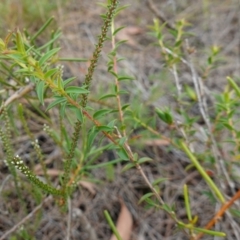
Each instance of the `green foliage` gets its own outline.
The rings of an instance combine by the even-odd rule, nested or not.
[[[171,149],[175,148],[185,153],[191,163],[186,167],[186,171],[195,168],[200,174],[210,190],[206,193],[209,199],[225,205],[226,201],[222,189],[215,180],[209,176],[206,166],[219,170],[221,148],[227,141],[231,146],[227,153],[233,160],[220,166],[224,169],[227,165],[231,179],[234,175],[231,171],[234,165],[234,161],[239,160],[240,142],[239,119],[238,121],[240,101],[239,102],[240,91],[237,80],[231,77],[227,77],[228,84],[223,92],[217,95],[212,117],[208,117],[208,111],[204,108],[207,102],[203,98],[203,88],[198,89],[199,82],[192,87],[187,85],[182,89],[178,75],[184,63],[193,75],[193,79],[197,79],[191,63],[185,59],[184,42],[187,36],[191,36],[185,29],[189,24],[184,19],[176,22],[174,29],[166,29],[166,24],[162,24],[154,18],[153,26],[150,26],[151,35],[155,37],[164,60],[165,70],[170,72],[174,76],[176,87],[173,91],[176,96],[175,101],[171,106],[154,106],[153,111],[149,107],[148,103],[141,103],[137,96],[130,104],[125,97],[130,95],[129,91],[123,87],[129,84],[136,79],[119,67],[118,63],[124,59],[118,56],[118,48],[124,44],[125,40],[116,42],[115,36],[125,27],[114,28],[114,18],[128,6],[118,6],[118,1],[113,0],[101,5],[107,9],[107,13],[102,16],[104,22],[87,71],[84,82],[81,86],[76,86],[74,76],[63,80],[63,66],[58,64],[64,61],[74,61],[78,62],[87,61],[86,59],[61,58],[57,55],[61,49],[58,45],[58,40],[61,34],[59,30],[53,32],[44,45],[38,47],[37,40],[48,28],[53,21],[51,16],[33,36],[17,29],[9,33],[4,39],[0,39],[0,66],[3,76],[0,82],[1,86],[4,90],[1,97],[0,119],[1,123],[0,136],[5,153],[6,163],[14,179],[16,190],[20,197],[18,170],[27,178],[29,182],[40,189],[45,193],[54,195],[60,199],[60,205],[65,205],[67,199],[74,190],[75,185],[85,176],[91,176],[91,169],[104,168],[108,181],[114,181],[114,165],[119,164],[123,165],[122,172],[134,169],[140,173],[150,190],[139,199],[139,204],[145,204],[146,208],[152,208],[165,211],[174,221],[178,227],[188,233],[192,237],[199,233],[204,233],[216,236],[225,236],[224,233],[197,227],[197,216],[192,216],[190,196],[188,188],[184,185],[183,193],[187,219],[187,224],[177,216],[175,206],[164,201],[161,196],[161,184],[171,180],[161,176],[157,179],[149,180],[143,169],[144,164],[153,164],[155,160],[148,157],[142,157],[132,150],[131,142],[132,132],[140,128],[144,139],[148,137],[157,140],[165,140]],[[24,98],[50,126],[44,124],[43,129],[61,150],[63,163],[63,173],[59,180],[58,187],[52,186],[40,145],[29,128],[25,110],[22,104],[15,104],[17,98]],[[96,97],[104,107],[100,109],[89,105],[89,97],[92,92],[91,88],[93,76],[105,41],[111,39],[112,47],[108,54],[107,70],[114,81]],[[20,156],[14,154],[14,148],[11,139],[23,129],[30,139],[35,153],[44,173],[45,182],[34,173],[32,166],[28,166]],[[199,118],[188,113],[188,109],[192,102],[199,104],[202,117],[205,124],[204,128],[203,152],[196,151],[193,146],[196,142],[196,134],[200,130],[195,126]],[[214,45],[208,52],[205,64],[201,70],[202,79],[206,79],[214,68],[218,67],[220,63],[220,48]],[[115,158],[103,163],[97,162],[104,151],[114,151]],[[106,218],[116,236],[120,239],[109,214],[105,211]],[[158,130],[163,121],[169,132],[167,137],[162,135]],[[58,114],[57,126],[49,118],[48,114],[56,110]],[[15,131],[11,123],[20,120],[22,128]],[[160,84],[156,84],[155,91],[159,97],[161,90]],[[8,101],[4,100],[12,94],[17,96],[15,100]],[[35,200],[40,201],[41,193],[35,191]],[[20,235],[29,240],[27,231],[22,231]],[[23,88],[27,89],[26,93],[18,95],[18,91]],[[235,216],[239,216],[238,210],[231,210]],[[12,78],[15,84],[7,81],[8,77]],[[225,173],[218,171],[218,177]],[[229,138],[222,138],[225,133]],[[108,31],[111,27],[110,38]],[[45,100],[51,99],[50,103]],[[178,113],[181,118],[176,117]],[[18,111],[14,110],[15,105]],[[190,99],[191,103],[186,102]]]
[[[65,112],[69,109],[74,110],[76,121],[74,128],[74,132],[71,139],[70,147],[68,151],[64,165],[64,169],[63,180],[61,189],[57,189],[49,185],[44,183],[35,176],[33,172],[27,167],[19,156],[13,156],[13,152],[10,141],[10,128],[7,127],[8,132],[1,131],[1,135],[4,146],[8,154],[7,161],[12,173],[16,179],[15,167],[19,170],[34,184],[48,193],[66,198],[69,192],[68,186],[70,178],[70,174],[73,160],[84,118],[82,110],[87,104],[87,96],[89,92],[89,88],[95,67],[104,42],[106,38],[107,31],[113,17],[117,2],[114,2],[108,6],[108,12],[106,16],[101,35],[92,59],[84,85],[82,87],[70,86],[66,86],[74,79],[68,79],[65,85],[62,76],[62,66],[56,68],[52,65],[58,61],[57,54],[61,48],[54,47],[54,43],[60,35],[53,34],[51,40],[45,45],[40,47],[36,47],[35,42],[36,38],[46,29],[53,19],[51,17],[36,34],[29,41],[25,35],[18,30],[9,33],[4,42],[1,38],[1,48],[0,57],[7,65],[7,73],[15,74],[23,84],[23,80],[27,78],[36,86],[36,94],[40,103],[44,104],[45,93],[48,88],[51,89],[53,96],[57,99],[48,106],[47,110],[61,104],[61,116],[64,117]],[[26,131],[32,137],[23,116],[23,109],[20,107],[20,115]],[[34,147],[42,163],[42,158],[38,144],[34,142]],[[10,47],[9,45],[11,38],[14,42],[16,46]],[[82,101],[80,105],[77,99],[82,95]],[[5,112],[5,122],[8,123],[7,118]],[[11,70],[15,67],[15,71]],[[44,168],[46,175],[46,168]]]

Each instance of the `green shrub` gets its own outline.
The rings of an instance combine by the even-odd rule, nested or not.
[[[188,53],[184,53],[186,40],[189,35],[185,30],[188,23],[183,20],[178,21],[173,29],[168,29],[156,19],[150,29],[151,33],[156,39],[164,59],[166,69],[170,71],[175,81],[176,89],[175,108],[159,106],[155,108],[153,113],[148,110],[147,106],[138,102],[129,103],[124,96],[131,94],[122,87],[134,78],[118,70],[118,63],[124,60],[118,56],[118,47],[122,45],[124,41],[115,42],[115,37],[123,28],[114,28],[114,19],[126,6],[117,7],[117,0],[109,1],[106,15],[102,16],[104,22],[87,71],[84,82],[81,86],[76,85],[74,77],[64,79],[64,73],[61,61],[76,61],[83,62],[88,60],[82,59],[59,58],[58,54],[60,49],[58,45],[59,31],[53,32],[49,40],[44,45],[38,46],[36,41],[52,22],[52,17],[34,34],[29,36],[24,32],[17,29],[7,34],[5,38],[0,40],[0,67],[2,74],[0,79],[1,89],[1,106],[0,111],[1,129],[0,134],[5,153],[6,162],[13,177],[17,194],[21,199],[21,180],[16,170],[22,172],[31,184],[36,186],[44,192],[55,196],[60,206],[64,206],[74,190],[75,184],[80,181],[83,176],[90,176],[91,169],[103,167],[108,167],[111,172],[114,165],[120,162],[124,164],[123,171],[135,168],[142,176],[149,188],[149,192],[142,197],[139,202],[145,201],[149,206],[166,211],[179,227],[192,237],[199,233],[205,233],[217,236],[226,236],[221,232],[197,227],[197,216],[192,216],[187,186],[185,185],[183,191],[188,222],[187,223],[177,217],[174,208],[164,201],[161,196],[158,185],[167,179],[160,177],[150,182],[141,165],[154,160],[147,157],[140,157],[133,151],[129,140],[132,131],[138,127],[144,128],[152,138],[165,140],[171,147],[185,152],[191,162],[187,168],[195,167],[209,186],[211,197],[223,205],[227,202],[223,190],[223,182],[211,178],[205,166],[209,166],[216,171],[217,176],[223,176],[231,184],[234,173],[225,169],[231,169],[234,163],[228,163],[222,159],[220,149],[228,140],[229,146],[229,153],[232,158],[237,158],[239,151],[238,111],[240,90],[235,80],[229,76],[227,86],[224,92],[215,96],[214,115],[210,116],[204,92],[204,84],[194,68],[191,58],[190,46],[187,46]],[[27,124],[27,110],[17,99],[25,99],[34,111],[49,124],[43,125],[43,129],[61,150],[64,162],[62,167],[63,173],[59,180],[59,184],[56,188],[51,183],[39,144],[35,139]],[[113,87],[109,87],[109,92],[99,95],[99,101],[105,102],[108,107],[99,109],[89,104],[93,74],[98,64],[98,59],[102,50],[104,41],[112,40],[112,48],[109,52],[107,67],[114,81]],[[39,179],[21,157],[14,154],[14,147],[11,139],[21,135],[22,128],[32,141],[34,151],[44,173],[45,181]],[[203,128],[203,151],[199,152],[195,150],[197,130],[195,124],[199,119],[190,115],[188,109],[198,103],[199,114],[205,124]],[[209,71],[217,66],[219,50],[215,45],[210,52],[202,75],[205,79]],[[178,74],[183,65],[188,68],[191,73],[193,81],[193,87],[189,86],[182,88]],[[106,150],[110,150],[116,153],[117,158],[105,163],[95,164],[96,159]],[[157,131],[157,125],[160,121],[169,131],[169,136],[164,136]],[[36,5],[24,1],[23,10],[39,13],[36,9]],[[37,189],[33,196],[40,202],[43,196]],[[52,9],[52,4],[43,0],[43,8]],[[53,110],[57,110],[58,116],[57,120],[50,117]],[[180,115],[180,121],[175,117],[176,112]],[[221,137],[224,133],[230,139]],[[16,123],[21,121],[21,129]],[[111,33],[108,37],[108,31],[111,26]],[[78,143],[81,136],[81,144]],[[70,131],[68,125],[72,127]]]

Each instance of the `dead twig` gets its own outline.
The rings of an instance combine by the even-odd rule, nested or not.
[[[148,8],[156,15],[156,17],[160,19],[160,21],[161,21],[166,24],[165,26],[170,29],[172,30],[176,30],[176,29],[173,24],[168,21],[164,15],[164,13],[162,12],[163,11],[157,10],[157,8],[152,1],[153,0],[148,0],[147,3]]]
[[[27,221],[31,219],[35,214],[38,211],[42,208],[45,203],[53,199],[52,196],[48,196],[48,197],[44,199],[42,203],[39,205],[30,213],[25,217],[18,223],[5,233],[1,236],[0,240],[4,240],[7,239],[7,238],[10,234],[14,232],[20,227]]]
[[[20,98],[29,92],[33,90],[34,86],[35,85],[31,83],[31,84],[28,85],[22,88],[17,91],[12,95],[4,102],[0,108],[0,116],[2,113],[3,109],[9,105],[11,103],[16,100]]]
[[[233,205],[236,200],[240,198],[240,190],[229,200],[231,201],[229,201],[223,205],[217,213],[209,222],[205,227],[206,230],[208,230],[212,228],[216,223],[216,222],[220,220],[223,215],[227,210],[228,209]],[[203,235],[205,233],[202,233],[198,234],[196,238],[195,239],[195,240],[199,240]]]

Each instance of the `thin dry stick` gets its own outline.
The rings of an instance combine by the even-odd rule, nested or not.
[[[220,163],[221,170],[219,168],[218,171],[219,171],[223,170],[222,171],[227,181],[229,186],[230,186],[231,190],[234,188],[233,185],[232,181],[231,181],[225,168],[223,160],[220,157],[219,165]],[[236,224],[232,217],[232,215],[228,212],[226,212],[226,213],[229,218],[230,219],[233,230],[236,237],[236,239],[240,239],[240,235],[239,234],[240,230],[238,224]],[[193,66],[187,60],[182,57],[180,57],[180,61],[190,68],[191,71],[194,76],[194,81],[195,79],[198,87],[198,81],[196,72],[194,70]],[[168,48],[164,48],[164,52],[165,51],[175,57],[178,57],[176,54],[169,49]],[[210,134],[212,135],[211,127],[210,125],[210,129],[208,125],[208,130],[210,130]],[[225,187],[221,181],[220,183],[222,188],[224,189]],[[214,150],[218,150],[216,146]],[[214,139],[214,137],[213,136],[213,141]],[[206,118],[203,119],[206,120]],[[216,145],[216,142],[214,141],[215,143]],[[205,113],[204,116],[205,118]],[[203,90],[203,87],[202,88]],[[200,106],[201,108],[201,105]],[[216,155],[216,152],[215,153]],[[218,157],[218,154],[217,155]]]
[[[4,102],[0,108],[0,116],[4,108],[8,106],[11,103],[16,100],[20,98],[29,92],[33,90],[34,86],[34,84],[30,83],[32,84],[27,85],[27,86],[22,88],[17,91],[12,95]]]
[[[132,163],[135,163],[135,166],[136,168],[140,173],[146,183],[151,191],[154,195],[161,205],[164,205],[165,203],[159,194],[156,190],[151,183],[140,165],[141,164],[136,163],[135,159],[134,161],[134,156],[130,146],[129,145],[127,141],[124,143],[124,147],[127,152],[129,158]],[[168,211],[170,212],[167,212],[172,219],[177,223],[178,221],[177,217],[175,216],[175,212],[171,211],[173,212]],[[117,134],[119,138],[123,138],[122,137],[120,133],[117,128],[118,127],[115,127]],[[171,140],[168,141],[171,142]],[[184,232],[186,231],[184,230],[183,230]]]
[[[116,93],[117,91],[116,97],[118,106],[119,118],[122,125],[124,125],[124,120],[123,113],[122,109],[121,100],[119,93],[118,93],[120,89],[119,82],[117,78],[118,77],[115,77]],[[114,31],[114,21],[112,21],[112,49],[115,49],[116,46],[115,41],[115,35],[113,35]],[[115,73],[117,74],[118,73],[117,60],[116,54],[113,58],[113,68]],[[126,131],[124,127],[123,130],[123,136],[126,137]]]
[[[38,211],[42,208],[45,203],[53,199],[52,196],[48,196],[48,197],[44,199],[42,203],[35,208],[34,209],[31,213],[30,213],[18,223],[4,234],[4,235],[1,236],[0,240],[6,240],[9,235],[14,232],[20,227],[27,221],[31,219],[37,211]]]
[[[188,62],[192,75],[192,77],[194,85],[198,100],[200,111],[203,118],[206,124],[211,141],[211,146],[213,155],[217,162],[216,167],[218,174],[224,173],[223,174],[233,194],[234,192],[235,184],[232,182],[226,169],[224,163],[223,159],[222,159],[218,149],[217,144],[212,132],[212,128],[207,111],[206,101],[203,99],[204,93],[204,89],[203,84],[200,78],[198,77],[196,72],[191,61]],[[233,218],[231,214],[227,212],[227,215],[231,223],[236,237],[239,236],[240,229],[235,223]],[[226,186],[223,181],[219,181],[222,189],[226,189]],[[189,48],[188,43],[186,40],[187,48]]]
[[[152,185],[148,178],[144,172],[142,168],[139,164],[135,162],[134,157],[134,156],[130,147],[128,143],[126,141],[124,144],[125,150],[126,150],[131,161],[131,162],[135,163],[135,165],[137,169],[140,173],[144,179],[146,183],[150,189],[154,194],[155,196],[162,205],[164,205],[164,202],[160,196],[157,192],[155,188]],[[122,138],[121,134],[120,133],[117,128],[116,126],[115,128],[118,134],[119,139],[120,138]]]
[[[202,90],[203,88],[201,82],[200,83],[200,87],[199,84],[198,77],[194,69],[192,64],[190,63],[185,59],[181,57],[180,56],[179,60],[191,69],[189,70],[191,70],[194,82],[195,83],[197,88],[196,88],[198,95],[197,97],[200,99],[199,105],[204,121],[206,121],[210,136],[213,141],[213,143],[215,143],[214,149],[214,153],[217,158],[215,159],[218,159],[218,155],[220,156],[220,154],[215,153],[218,152],[217,149],[216,141],[215,140],[212,133],[211,126],[209,123],[209,118],[207,117],[203,108],[204,104],[202,103],[200,91],[201,92],[204,90],[199,91],[199,86]],[[218,172],[220,172],[222,171],[233,193],[234,186],[234,183],[231,181],[228,175],[226,168],[225,168],[223,160],[220,157],[219,161],[219,162],[221,169],[217,168]],[[164,52],[165,51],[175,57],[179,57],[176,54],[169,49],[168,48],[164,48]],[[224,186],[220,186],[224,189],[226,187]],[[187,48],[188,46],[188,41],[187,43]]]
[[[149,8],[156,16],[158,18],[164,23],[167,25],[165,26],[172,30],[176,30],[176,29],[173,24],[172,24],[168,21],[164,15],[164,13],[162,11],[158,10],[157,9],[157,8],[152,1],[153,0],[148,0],[147,3],[147,5]]]
[[[208,133],[212,143],[211,146],[214,157],[217,161],[218,160],[219,165],[216,163],[216,167],[218,174],[223,173],[225,177],[228,181],[229,185],[233,191],[233,186],[231,182],[227,172],[225,168],[223,160],[222,160],[218,151],[216,142],[214,137],[212,133],[212,128],[207,111],[206,103],[203,98],[204,94],[204,92],[201,80],[197,75],[197,74],[192,63],[190,55],[188,55],[189,59],[188,65],[189,67],[191,72],[195,90],[197,95],[199,107],[200,111],[208,130]],[[223,182],[220,182],[222,189],[226,189],[226,187]],[[186,42],[187,48],[189,48],[187,39]],[[219,166],[220,165],[220,169]]]
[[[220,220],[223,215],[227,210],[228,209],[233,205],[236,200],[240,198],[240,189],[228,202],[223,205],[217,213],[209,222],[205,227],[205,229],[209,230],[210,229],[216,224],[216,222]],[[195,240],[199,240],[203,235],[205,233],[202,233],[198,234],[196,238],[195,239]]]
[[[179,105],[180,111],[183,112],[183,107],[181,103],[180,102],[179,104],[182,93],[182,87],[180,83],[180,81],[176,67],[175,63],[172,67],[171,71],[174,77],[177,91],[177,102]],[[184,128],[179,125],[182,125],[178,123],[180,123],[180,121],[176,121],[176,126],[182,134],[189,146],[191,151],[194,152],[194,148],[192,143],[190,143],[190,142],[187,135],[184,130]]]

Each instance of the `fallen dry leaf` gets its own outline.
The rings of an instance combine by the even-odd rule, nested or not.
[[[123,240],[128,240],[130,239],[133,225],[133,220],[131,214],[126,206],[123,201],[124,200],[120,200],[121,206],[121,208],[119,216],[117,222],[116,227],[122,239]],[[118,239],[114,236],[116,235],[112,235],[110,239],[111,240],[116,240]]]

